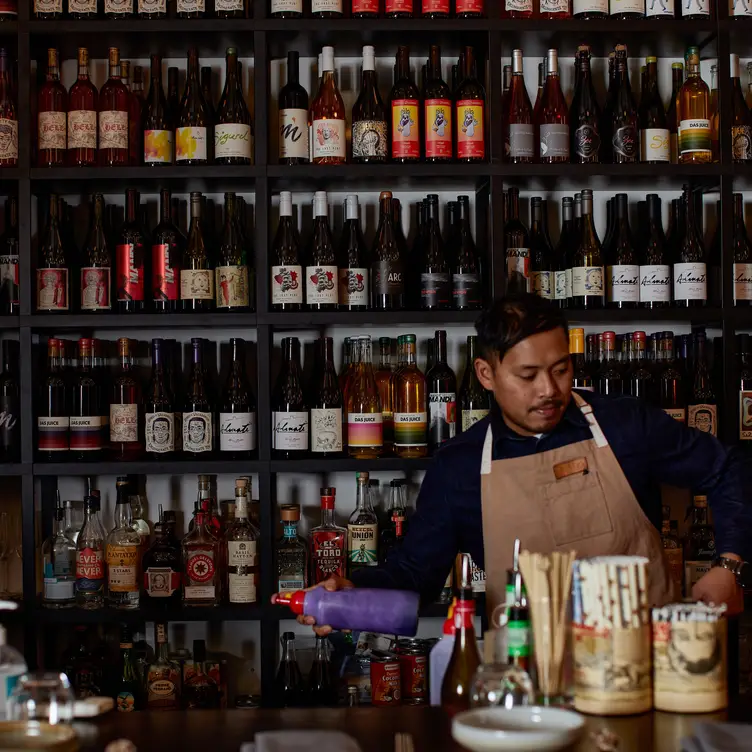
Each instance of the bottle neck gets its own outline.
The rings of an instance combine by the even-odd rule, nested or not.
[[[283,528],[283,537],[288,540],[297,538],[297,533],[298,521],[290,520],[285,520],[282,522]]]
[[[708,522],[707,508],[705,507],[693,506],[693,525],[700,526],[706,526]]]
[[[335,526],[335,515],[333,507],[331,508],[322,506],[322,512],[321,517],[322,521],[322,525],[329,527]]]

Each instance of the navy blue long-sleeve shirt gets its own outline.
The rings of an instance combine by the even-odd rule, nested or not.
[[[358,586],[407,589],[419,592],[426,603],[436,599],[459,551],[469,553],[479,567],[484,568],[480,475],[481,455],[489,420],[494,427],[493,460],[508,459],[545,451],[592,438],[584,416],[572,399],[556,429],[540,438],[519,436],[506,425],[496,405],[489,416],[439,449],[426,473],[404,543],[391,560],[383,566],[358,570],[352,578]],[[752,505],[744,476],[746,463],[737,450],[729,449],[711,435],[684,426],[660,410],[632,397],[604,397],[588,392],[579,392],[590,405],[635,495],[649,520],[660,530],[662,514],[660,483],[693,490],[693,494],[706,494],[713,514],[717,552],[734,552],[747,559],[746,553],[752,548]]]

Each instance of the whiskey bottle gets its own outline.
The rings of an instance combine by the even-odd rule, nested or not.
[[[247,604],[256,602],[259,571],[257,556],[257,544],[259,533],[248,519],[248,500],[251,496],[250,479],[243,478],[235,480],[235,519],[225,537],[227,569],[227,586],[228,600],[230,604]]]
[[[395,376],[394,433],[394,446],[396,455],[403,458],[425,457],[427,453],[427,434],[426,384],[424,375],[417,366],[416,357],[416,338],[414,334],[404,335],[405,349],[405,363]]]
[[[181,706],[180,688],[182,684],[180,666],[169,659],[169,651],[167,637],[167,624],[156,622],[155,630],[156,659],[148,668],[146,672],[147,710],[180,710]]]
[[[348,545],[348,567],[350,575],[359,568],[378,565],[378,520],[372,506],[369,483],[369,474],[365,472],[356,472],[356,507],[349,519],[347,527]]]
[[[335,493],[336,489],[328,487],[320,489],[321,499],[321,524],[310,531],[310,559],[311,569],[310,584],[315,585],[333,576],[346,577],[347,542],[348,530],[337,525],[335,521]]]
[[[169,389],[165,367],[166,353],[164,339],[152,339],[152,372],[145,400],[145,449],[148,456],[155,460],[163,461],[170,458],[175,451],[175,431],[174,398]]]
[[[130,502],[128,496],[128,477],[122,476],[117,478],[116,488],[117,498],[115,509],[115,526],[109,533],[106,543],[107,583],[107,603],[114,608],[130,610],[138,609],[140,588],[139,577],[141,563],[139,557],[141,540],[139,533],[133,528]]]
[[[182,551],[185,570],[183,581],[183,602],[185,606],[217,606],[220,601],[221,589],[220,560],[220,542],[207,525],[207,513],[200,508],[196,513],[194,528],[182,540]]]
[[[308,584],[308,558],[306,542],[298,534],[298,525],[300,518],[300,505],[287,505],[281,507],[280,512],[283,533],[281,538],[276,542],[275,553],[277,580],[276,588],[279,593],[292,592],[306,588]]]
[[[256,449],[256,402],[253,392],[246,376],[244,364],[245,350],[245,341],[238,338],[230,338],[231,360],[230,370],[222,392],[219,414],[219,450],[222,457],[238,459],[248,458]]]
[[[314,372],[314,377],[310,391],[311,398],[310,409],[310,444],[311,452],[319,457],[339,455],[343,448],[342,436],[343,400],[333,362],[333,341],[330,336],[316,340],[317,362]]]
[[[99,506],[100,502],[98,497],[91,495],[84,498],[84,522],[76,543],[76,605],[80,608],[89,610],[102,608],[104,604],[105,578],[105,565],[104,556],[105,534],[98,517]]]
[[[714,533],[708,519],[708,502],[706,496],[694,496],[692,510],[692,520],[685,540],[684,557],[684,594],[691,599],[693,586],[710,570],[713,560],[717,557]]]

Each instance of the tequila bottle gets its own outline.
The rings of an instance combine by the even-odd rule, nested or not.
[[[44,543],[42,549],[44,583],[42,605],[48,608],[65,608],[72,607],[75,602],[75,572],[76,546],[66,533],[64,527],[64,510],[60,503],[58,492],[57,505],[55,509],[53,530],[52,534]]]
[[[322,517],[321,524],[313,529],[310,534],[311,560],[311,584],[314,585],[333,576],[346,577],[346,553],[347,533],[346,529],[336,525],[335,520],[335,488],[321,488],[321,503]]]
[[[163,623],[155,623],[155,641],[157,648],[157,654],[155,662],[148,666],[146,677],[147,705],[147,710],[180,710],[180,693],[181,677],[179,665],[168,659],[167,625]]]
[[[248,513],[248,499],[250,495],[249,478],[236,479],[235,496],[235,520],[227,532],[225,541],[228,578],[228,596],[230,604],[242,604],[255,603],[257,599],[257,588],[259,572],[257,556],[257,548],[258,532],[249,520]]]
[[[305,541],[298,535],[297,528],[300,518],[300,507],[296,505],[282,506],[280,512],[283,529],[283,534],[276,544],[277,590],[281,593],[304,589],[308,585],[307,570],[307,549]]]
[[[362,567],[377,565],[378,521],[370,500],[369,476],[368,472],[357,472],[356,477],[357,486],[356,495],[356,508],[348,520],[348,557],[350,573]]]

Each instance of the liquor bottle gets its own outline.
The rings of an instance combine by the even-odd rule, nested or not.
[[[104,220],[105,204],[103,194],[95,194],[94,199],[94,207],[91,224],[86,243],[82,251],[80,274],[80,307],[82,312],[93,311],[109,311],[111,307],[111,257],[104,228]]]
[[[116,247],[116,273],[115,278],[117,311],[121,313],[143,312],[145,304],[145,283],[146,255],[149,242],[141,225],[140,219],[139,192],[129,187],[126,191],[126,216]]]
[[[180,264],[186,243],[186,239],[171,219],[171,192],[163,188],[160,192],[160,223],[155,227],[151,250],[152,274],[152,305],[157,312],[173,312],[177,310],[179,295],[178,282],[180,275]]]
[[[629,223],[628,210],[628,196],[624,192],[616,195],[616,221],[615,230],[610,245],[604,251],[606,265],[607,287],[607,305],[612,308],[638,308],[640,287],[640,267],[638,253],[636,249]]]
[[[677,105],[679,93],[684,81],[684,67],[682,63],[672,63],[672,91],[668,107],[666,113],[666,125],[669,131],[670,145],[670,161],[674,164],[678,163],[678,134]]]
[[[358,197],[354,193],[346,196],[345,207],[345,222],[340,240],[338,256],[339,291],[338,297],[340,309],[352,311],[367,310],[369,301],[369,269],[370,263],[359,221],[358,208]]]
[[[119,476],[116,485],[117,497],[115,509],[115,525],[106,539],[107,588],[107,604],[118,609],[133,610],[138,608],[140,587],[139,579],[140,563],[139,556],[141,540],[139,535],[132,525],[131,508],[128,496],[128,477]]]
[[[446,310],[452,307],[452,285],[451,272],[439,225],[439,198],[437,194],[431,194],[427,196],[428,204],[428,219],[422,249],[423,253],[420,265],[420,307],[425,310]]]
[[[16,167],[18,163],[18,116],[16,99],[12,76],[12,65],[8,58],[8,52],[6,48],[0,48],[0,167]]]
[[[382,454],[384,441],[382,408],[371,359],[371,336],[363,336],[354,339],[355,351],[345,391],[345,402],[347,429],[348,452],[351,457],[362,459],[374,459]]]
[[[627,392],[632,396],[644,399],[651,403],[657,403],[657,381],[650,367],[648,360],[646,335],[644,331],[635,331],[632,337],[632,348],[630,352],[630,367],[627,380]]]
[[[220,542],[207,525],[207,513],[200,509],[196,512],[194,528],[182,540],[182,551],[185,570],[183,580],[183,606],[219,606],[221,592],[220,557]]]
[[[256,402],[244,370],[244,339],[230,338],[231,364],[222,393],[219,417],[219,451],[223,457],[239,459],[249,458],[256,449]]]
[[[542,96],[540,109],[536,123],[539,133],[540,144],[539,149],[540,162],[545,164],[564,163],[569,162],[569,118],[567,106],[561,89],[558,66],[558,52],[554,49],[549,49],[547,55],[547,72]]]
[[[407,512],[402,492],[402,480],[391,480],[390,485],[390,502],[388,514],[388,524],[382,528],[379,540],[379,563],[383,564],[389,561],[402,545],[406,531],[406,518]]]
[[[248,500],[251,496],[250,479],[236,479],[235,494],[235,519],[225,537],[228,582],[227,591],[229,604],[247,604],[256,602],[259,573],[257,554],[257,542],[260,534],[249,520]]]
[[[12,194],[5,202],[5,231],[0,237],[0,315],[10,315],[18,313],[20,304],[19,271],[18,197]]]
[[[59,609],[72,607],[75,603],[75,578],[76,545],[66,534],[64,528],[64,509],[60,504],[58,491],[58,498],[54,513],[52,532],[42,545],[43,585],[42,606],[46,608]]]
[[[534,123],[531,105],[526,89],[523,72],[523,54],[521,49],[514,49],[512,55],[512,75],[506,110],[503,113],[504,139],[505,156],[510,163],[517,164],[529,164],[533,162],[535,156],[534,133]]]
[[[290,192],[282,191],[280,195],[280,217],[272,248],[271,259],[271,302],[272,310],[301,310],[303,303],[303,275],[301,263],[300,241],[297,230],[292,218],[292,201]]]
[[[704,330],[694,332],[694,369],[692,390],[688,400],[687,413],[687,425],[707,433],[718,436],[717,401],[711,376],[708,369],[706,357],[706,336]]]
[[[173,161],[174,148],[173,137],[175,126],[172,120],[172,114],[165,98],[162,82],[162,56],[151,54],[150,87],[144,112],[143,127],[143,156],[144,164],[148,166],[170,165]]]
[[[601,395],[620,396],[624,393],[624,386],[622,373],[616,357],[616,334],[612,331],[606,331],[599,335],[599,344],[600,348],[599,357],[601,364],[598,373],[597,390]]]
[[[75,595],[76,605],[80,608],[90,610],[102,608],[104,604],[105,576],[104,550],[105,540],[105,533],[99,520],[98,514],[100,502],[98,497],[90,495],[84,498],[84,523],[76,543]]]
[[[617,44],[615,50],[616,97],[611,112],[611,120],[609,133],[611,138],[611,162],[615,164],[636,163],[639,159],[639,121],[637,109],[631,89],[627,64],[627,50],[625,45]],[[616,2],[628,2],[628,0],[611,0],[612,4]]]
[[[371,286],[372,308],[383,310],[404,309],[406,300],[404,278],[404,254],[393,224],[392,193],[384,191],[379,195],[380,217],[371,257],[372,261],[371,274],[372,282]]]
[[[519,217],[519,189],[512,187],[507,191],[508,207],[508,217],[504,229],[504,243],[506,251],[506,272],[507,292],[530,292],[531,287],[530,274],[530,244],[527,230]]]
[[[661,225],[661,200],[657,194],[648,194],[646,197],[648,213],[648,235],[639,270],[640,280],[640,303],[642,308],[656,309],[670,306],[671,300],[671,266],[669,262],[669,252],[667,242]]]
[[[747,163],[752,161],[752,115],[745,101],[740,82],[739,56],[735,54],[730,54],[730,63],[732,86],[732,125],[731,129],[732,149],[732,155],[734,163]]]
[[[304,456],[309,446],[309,414],[302,387],[302,370],[300,364],[300,343],[296,336],[282,339],[282,359],[283,363],[272,394],[272,448],[275,457],[282,459],[292,459]]]
[[[206,0],[177,0],[176,5],[176,9],[178,18],[206,18]]]
[[[121,337],[118,341],[118,349],[121,367],[112,382],[112,393],[109,412],[110,436],[110,447],[116,459],[125,460],[134,459],[140,455],[143,449],[142,436],[142,425],[143,419],[141,395],[138,382],[133,375],[133,361],[131,340]]]
[[[429,448],[432,453],[439,449],[441,445],[456,435],[456,419],[457,397],[456,376],[447,363],[447,354],[446,331],[437,330],[434,337],[434,364],[426,374],[425,380],[428,386],[429,431]]]
[[[378,562],[378,521],[372,506],[369,485],[369,474],[365,472],[356,472],[356,507],[348,520],[347,529],[348,551],[348,571],[349,575],[363,567],[376,566]]]
[[[181,103],[178,117],[175,123],[176,128],[175,137],[175,164],[190,165],[203,165],[209,163],[209,141],[212,136],[210,130],[210,113],[202,92],[199,80],[198,63],[198,51],[192,47],[188,54],[188,70],[185,88]]]
[[[531,211],[532,217],[529,240],[530,249],[529,253],[530,263],[530,288],[533,293],[545,299],[553,300],[555,292],[554,287],[554,268],[553,251],[546,227],[546,202],[535,196],[531,201]]]
[[[309,162],[308,95],[306,90],[299,82],[299,53],[295,51],[289,51],[287,58],[287,82],[279,94],[279,163],[288,165],[303,164]]]
[[[141,679],[139,674],[130,626],[121,624],[120,648],[122,669],[116,687],[115,705],[118,712],[131,712],[144,709],[142,703]]]
[[[126,166],[129,162],[129,128],[130,92],[121,79],[121,71],[120,54],[118,48],[110,47],[109,52],[109,78],[100,91],[98,101],[98,142],[99,152],[98,160],[100,166]]]
[[[687,51],[686,63],[687,77],[679,91],[676,104],[678,129],[678,161],[682,164],[695,163],[708,163],[712,161],[712,150],[709,105],[709,89],[700,76],[700,62],[698,47],[690,47]]]
[[[180,688],[182,683],[180,665],[169,659],[169,649],[167,635],[167,624],[159,622],[155,622],[155,633],[156,659],[147,667],[145,679],[147,698],[147,710],[155,710],[159,711],[176,710],[181,708]]]
[[[387,155],[388,132],[385,107],[379,92],[375,66],[375,55],[373,46],[364,46],[362,53],[362,75],[360,92],[352,110],[352,160],[356,163],[380,163],[386,161]]]
[[[219,676],[215,679],[209,672],[206,663],[206,646],[204,640],[193,640],[193,660],[184,664],[183,679],[183,704],[188,709],[198,709],[203,710],[219,708],[220,701]]]
[[[612,19],[617,20],[629,20],[645,18],[645,0],[609,0],[609,14]]]
[[[600,244],[593,221],[592,212],[592,190],[583,190],[581,193],[582,229],[579,242],[572,258],[572,307],[577,308],[600,308],[604,306],[604,270]]]
[[[450,162],[453,156],[452,93],[442,77],[441,68],[441,53],[439,45],[430,45],[428,65],[424,79],[422,96],[423,104],[424,143],[423,150],[425,161],[432,163]]]
[[[572,161],[576,164],[598,163],[601,149],[602,135],[600,131],[601,113],[597,100],[592,78],[590,61],[591,57],[591,51],[589,45],[580,45],[575,56],[575,66],[577,74],[577,82],[570,112],[571,127],[570,132],[571,141],[570,150]]]
[[[81,338],[78,344],[78,366],[71,392],[71,410],[69,422],[71,459],[83,461],[95,461],[102,453],[104,438],[104,424],[103,415],[104,411],[102,385],[93,367],[93,339]]]
[[[60,81],[58,55],[58,51],[53,48],[48,49],[46,81],[39,91],[37,108],[38,112],[38,124],[37,167],[58,167],[64,165],[67,145],[67,126],[68,94]]]
[[[338,274],[336,257],[328,217],[327,195],[325,191],[317,191],[314,196],[313,208],[314,224],[308,251],[308,256],[305,269],[306,285],[306,304],[309,310],[336,310],[338,303]]]
[[[207,311],[214,308],[214,280],[215,276],[209,252],[204,239],[202,223],[202,195],[198,192],[191,192],[190,197],[190,215],[191,219],[188,240],[186,246],[180,273],[180,294],[182,310],[193,312]]]
[[[380,401],[382,418],[382,437],[384,454],[390,454],[393,447],[393,372],[391,361],[391,337],[379,337],[379,365],[375,372],[374,377]]]
[[[284,632],[281,638],[282,648],[282,655],[274,683],[274,701],[275,707],[293,707],[302,705],[304,698],[304,688],[302,675],[295,654],[295,634],[291,632]]]
[[[316,341],[316,352],[317,356],[314,375],[309,392],[311,405],[310,410],[311,451],[318,456],[328,456],[339,455],[343,450],[342,427],[343,400],[333,362],[333,342],[331,336]]]
[[[346,160],[346,118],[344,104],[336,82],[334,70],[334,48],[326,45],[322,50],[322,69],[323,73],[317,94],[311,106],[310,115],[312,146],[312,163],[317,164],[344,164]]]
[[[395,75],[395,81],[389,96],[391,113],[391,158],[393,162],[402,163],[411,163],[418,162],[421,154],[419,118],[420,93],[411,76],[409,54],[409,46],[399,46],[396,56]]]
[[[686,423],[686,407],[685,386],[682,373],[676,366],[674,358],[673,337],[672,332],[664,332],[659,341],[659,351],[661,366],[658,384],[659,394],[659,407],[670,416],[681,423]]]
[[[0,462],[18,462],[21,454],[20,439],[20,397],[19,374],[19,342],[15,340],[3,340],[2,350],[3,362],[3,371],[0,377]]]
[[[37,446],[40,459],[52,461],[65,460],[69,448],[69,411],[67,402],[66,385],[62,366],[61,347],[60,339],[50,338],[47,343],[48,359],[46,378],[42,386],[37,417]]]
[[[457,161],[472,163],[485,161],[486,154],[485,147],[485,91],[477,77],[475,54],[472,47],[465,46],[461,58],[464,62],[464,70],[460,71],[461,81],[455,92],[455,119],[457,134]]]
[[[154,460],[163,461],[172,457],[175,450],[175,439],[176,427],[174,411],[174,397],[169,388],[166,371],[166,360],[167,356],[164,339],[152,339],[152,371],[145,401],[145,448],[147,455]]]
[[[168,608],[178,606],[181,598],[180,585],[183,569],[181,550],[180,545],[172,533],[171,527],[165,520],[160,506],[160,521],[155,524],[155,540],[149,549],[144,553],[142,561],[143,580],[142,604],[147,607]]]
[[[249,305],[249,288],[247,259],[238,216],[238,202],[234,193],[225,193],[224,226],[219,247],[218,261],[215,271],[216,307],[221,310],[230,310],[247,309]]]
[[[320,488],[321,502],[321,524],[313,528],[310,533],[310,563],[311,571],[309,583],[313,586],[331,577],[347,577],[346,562],[348,555],[348,529],[338,526],[335,521],[335,488]]]
[[[395,453],[402,458],[424,457],[427,453],[427,436],[426,385],[424,376],[417,366],[416,357],[416,339],[414,334],[405,335],[405,364],[395,375],[394,436]]]
[[[667,118],[658,88],[657,75],[657,58],[649,55],[646,59],[647,67],[647,89],[643,91],[639,109],[640,147],[640,158],[642,162],[653,164],[667,163],[671,160],[670,137],[670,132]]]
[[[713,561],[718,555],[715,544],[715,538],[713,528],[709,523],[708,514],[708,504],[706,496],[694,496],[692,506],[692,520],[685,539],[684,556],[684,585],[686,597],[691,598],[694,585],[710,570]]]
[[[297,528],[300,518],[300,505],[285,505],[280,508],[280,516],[282,524],[283,535],[276,543],[275,552],[277,579],[276,589],[279,593],[292,592],[308,587],[308,559],[306,542],[298,534]]]
[[[684,185],[683,190],[683,198],[682,202],[684,215],[683,227],[680,232],[673,270],[674,282],[674,302],[677,307],[695,307],[707,305],[707,269],[705,261],[705,253],[702,240],[697,230],[695,215],[695,202],[689,185]]]
[[[207,379],[203,356],[203,340],[199,338],[191,338],[192,356],[191,368],[186,390],[182,417],[183,443],[183,451],[194,457],[208,457],[213,451],[215,430],[213,408],[206,379]]]
[[[214,129],[214,156],[216,164],[230,164],[251,165],[252,159],[253,137],[251,127],[251,118],[244,98],[241,78],[238,71],[237,50],[231,47],[226,50],[226,74],[225,83],[217,111]]]
[[[452,271],[452,292],[454,308],[458,310],[476,310],[481,308],[483,298],[480,263],[470,227],[470,216],[469,197],[458,195],[459,221],[455,239],[456,243],[456,251],[454,265]]]
[[[329,656],[328,638],[316,635],[314,657],[308,677],[306,692],[308,705],[315,707],[324,706],[334,706],[338,704],[336,680],[336,675]]]
[[[743,448],[747,449],[752,439],[752,348],[750,340],[750,334],[737,334],[738,373],[739,399],[738,438]]]
[[[477,336],[471,334],[467,339],[467,359],[464,373],[458,396],[459,416],[460,429],[464,433],[473,425],[487,416],[489,412],[490,404],[488,392],[481,385],[476,374],[474,364],[475,360],[478,356]]]
[[[743,195],[735,192],[734,197],[733,260],[734,300],[734,306],[752,306],[752,249],[744,222],[743,203]]]

